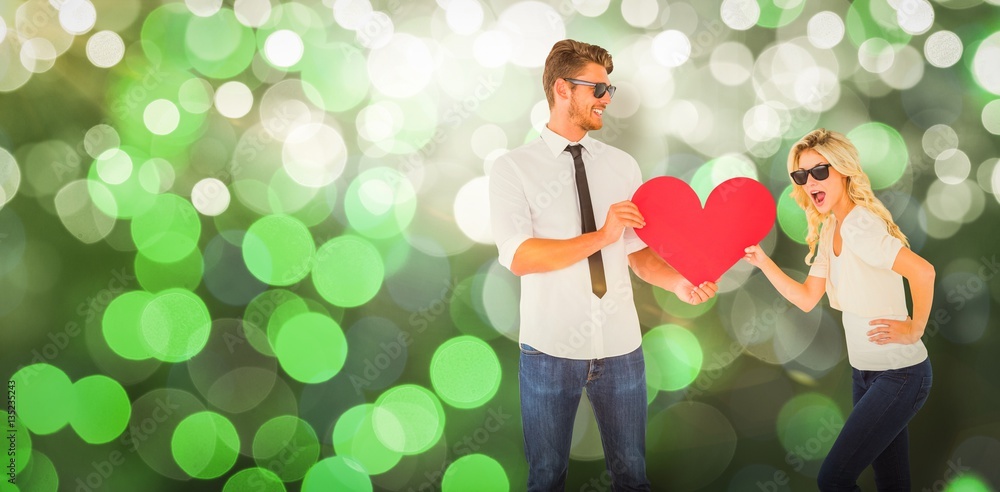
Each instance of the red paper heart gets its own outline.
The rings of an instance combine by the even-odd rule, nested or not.
[[[635,230],[638,236],[663,259],[695,286],[705,281],[716,281],[743,256],[745,247],[759,243],[770,231],[776,216],[776,205],[769,191],[758,181],[748,178],[735,178],[724,181],[711,192],[703,210],[700,199],[688,184],[674,177],[656,177],[641,185],[632,199],[645,219],[646,226]]]

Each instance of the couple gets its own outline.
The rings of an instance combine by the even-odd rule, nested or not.
[[[571,40],[556,42],[546,60],[542,80],[551,116],[540,137],[498,159],[490,172],[491,219],[500,263],[522,278],[519,383],[529,490],[563,490],[567,473],[574,417],[584,387],[594,409],[613,490],[650,490],[645,471],[646,387],[640,328],[632,295],[629,267],[644,281],[670,291],[692,305],[713,298],[718,287],[711,282],[693,286],[648,248],[633,232],[645,223],[636,206],[629,201],[642,181],[637,161],[623,151],[594,140],[586,132],[602,128],[603,113],[616,91],[607,78],[613,69],[612,58],[604,48]],[[926,399],[931,383],[931,367],[920,338],[928,319],[933,291],[934,267],[906,247],[906,239],[872,191],[853,145],[841,134],[820,129],[808,134],[791,149],[788,164],[796,201],[807,213],[810,273],[804,285],[790,278],[757,246],[747,247],[745,259],[760,269],[782,295],[801,309],[811,310],[826,292],[833,308],[842,310],[854,383],[854,409],[822,466],[818,481],[821,490],[858,490],[856,479],[867,466],[873,465],[879,490],[910,490],[907,424]],[[902,277],[909,279],[914,306],[913,319],[907,316]]]

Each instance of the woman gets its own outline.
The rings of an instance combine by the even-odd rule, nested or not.
[[[907,240],[872,190],[869,179],[860,167],[857,150],[843,134],[819,128],[805,136],[789,151],[788,168],[794,184],[792,196],[806,212],[808,224],[806,264],[812,265],[804,284],[789,278],[757,245],[746,248],[746,260],[760,269],[783,296],[804,311],[810,311],[826,292],[833,308],[842,311],[850,364],[853,368],[853,410],[819,471],[818,484],[821,491],[860,491],[856,481],[864,469],[872,465],[878,490],[910,491],[907,424],[927,399],[932,380],[932,369],[921,339],[930,313],[935,275],[933,266],[908,248]],[[913,318],[908,317],[902,277],[908,280],[913,301]]]

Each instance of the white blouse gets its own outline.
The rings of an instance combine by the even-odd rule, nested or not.
[[[897,254],[903,246],[901,241],[889,234],[885,222],[865,207],[857,205],[847,214],[841,227],[843,246],[840,256],[833,255],[833,236],[838,220],[832,216],[821,232],[817,255],[808,275],[826,279],[826,292],[829,297],[831,307],[842,311],[849,358],[852,367],[861,370],[884,370],[904,368],[921,362],[927,358],[927,350],[921,340],[911,345],[894,343],[879,345],[868,340],[867,332],[874,327],[867,324],[873,319],[880,318],[903,320],[908,316],[902,276],[892,270]]]

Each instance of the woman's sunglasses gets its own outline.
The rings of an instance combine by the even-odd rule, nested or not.
[[[565,78],[563,79],[574,84],[589,86],[594,87],[594,96],[598,99],[602,98],[605,93],[607,93],[613,98],[616,90],[615,86],[604,83],[597,83],[571,78]]]
[[[798,185],[805,185],[808,180],[808,176],[811,175],[818,181],[826,180],[829,176],[829,169],[832,164],[819,164],[808,170],[800,169],[790,173],[790,175],[794,183]]]

